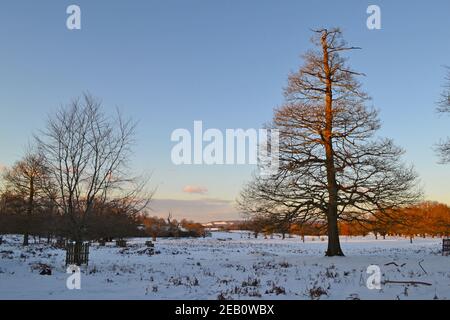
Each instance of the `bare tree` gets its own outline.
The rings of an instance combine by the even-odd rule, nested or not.
[[[173,219],[172,213],[173,212],[169,211],[167,219],[168,232],[173,236],[178,237],[180,232],[180,226],[182,224],[175,219]]]
[[[446,79],[447,82],[444,87],[444,90],[441,95],[441,98],[438,104],[437,111],[441,114],[450,114],[450,66],[448,72]],[[443,164],[447,164],[450,163],[450,138],[447,138],[446,140],[439,143],[437,147],[437,151],[440,158],[440,162]]]
[[[313,31],[315,35],[312,40],[318,49],[309,51],[304,56],[304,64],[299,71],[290,75],[287,88],[285,89],[286,103],[276,110],[271,126],[280,131],[280,168],[277,174],[267,177],[255,177],[243,190],[239,200],[241,210],[250,214],[295,215],[300,223],[326,223],[328,238],[327,256],[343,256],[339,240],[338,220],[366,220],[371,215],[414,202],[421,196],[416,186],[416,175],[412,168],[404,166],[400,160],[403,150],[395,146],[391,140],[376,138],[375,133],[380,127],[377,111],[366,106],[369,97],[361,90],[361,86],[356,77],[361,74],[350,69],[341,54],[346,51],[357,48],[347,46],[343,40],[339,29]]]
[[[101,103],[88,94],[84,94],[82,98],[74,100],[70,105],[60,108],[55,114],[50,116],[46,127],[36,138],[40,149],[45,157],[46,165],[53,174],[52,178],[58,190],[56,201],[60,209],[68,219],[70,226],[70,237],[78,243],[82,241],[86,231],[87,221],[93,210],[95,205],[103,207],[107,201],[120,201],[122,206],[129,206],[135,209],[146,207],[151,196],[141,194],[144,184],[134,187],[136,180],[130,173],[127,165],[131,154],[131,147],[134,142],[135,123],[130,120],[124,120],[119,112],[114,118],[107,115],[102,111]]]
[[[28,150],[23,159],[15,163],[11,169],[7,169],[3,174],[4,181],[6,182],[6,189],[14,194],[23,198],[26,202],[26,207],[25,209],[27,217],[24,221],[24,234],[23,245],[26,246],[29,244],[29,239],[30,221],[39,200],[47,194],[49,181],[49,173],[45,165],[44,157],[40,154]]]

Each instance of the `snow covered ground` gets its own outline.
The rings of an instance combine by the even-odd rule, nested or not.
[[[64,265],[65,251],[43,244],[33,244],[24,250],[20,245],[21,236],[5,236],[5,241],[0,247],[0,299],[403,299],[450,299],[450,257],[441,256],[441,239],[415,239],[412,245],[405,239],[341,238],[343,250],[347,257],[327,258],[323,256],[326,246],[325,239],[308,237],[303,244],[299,238],[279,239],[248,238],[248,233],[237,233],[214,232],[212,238],[200,239],[158,239],[155,244],[156,255],[149,256],[144,252],[146,239],[130,239],[128,248],[118,248],[111,244],[104,247],[91,244],[90,265],[81,269],[81,290],[68,290],[65,283],[69,276]],[[381,289],[369,290],[366,285],[367,278],[371,275],[366,272],[369,265],[378,265],[381,270]],[[386,283],[384,281],[420,281],[431,285]],[[41,263],[51,267],[52,275],[40,275]]]

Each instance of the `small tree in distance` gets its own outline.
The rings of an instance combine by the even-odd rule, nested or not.
[[[28,151],[23,158],[15,163],[12,168],[6,170],[3,174],[4,181],[6,182],[6,188],[12,193],[22,198],[26,203],[25,209],[26,217],[23,221],[23,234],[24,232],[23,245],[25,246],[29,245],[30,223],[33,215],[40,200],[41,200],[46,196],[48,196],[49,187],[49,173],[46,167],[44,158],[41,154],[30,151]]]

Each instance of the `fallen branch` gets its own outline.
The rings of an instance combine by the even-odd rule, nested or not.
[[[425,261],[424,260],[423,258],[422,260],[418,262],[419,265],[424,272],[426,274],[427,274],[426,270],[422,267],[421,262]]]
[[[387,280],[382,283],[384,284],[404,284],[417,285],[421,285],[432,286],[432,284],[430,283],[418,281],[399,281]]]
[[[399,266],[399,265],[395,262],[389,262],[391,263],[386,263],[385,266],[394,265],[397,267],[399,267]],[[406,265],[406,263],[403,263],[400,267],[402,267]]]

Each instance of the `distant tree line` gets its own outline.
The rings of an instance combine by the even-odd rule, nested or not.
[[[3,234],[23,234],[25,239],[24,244],[28,245],[30,236],[50,242],[54,239],[71,239],[72,229],[71,231],[72,224],[69,217],[61,213],[51,200],[45,199],[40,199],[34,202],[32,215],[27,213],[28,202],[27,199],[8,191],[0,194],[0,236]],[[83,240],[93,240],[119,238],[145,235],[138,227],[140,223],[139,216],[129,211],[121,203],[112,203],[95,205],[89,219],[86,221]]]
[[[173,219],[171,213],[166,219],[159,217],[151,217],[144,215],[140,217],[140,221],[145,227],[145,232],[149,235],[155,240],[159,237],[207,237],[208,233],[202,224],[191,221],[184,219],[180,221]]]
[[[450,206],[436,202],[423,202],[418,204],[396,210],[392,210],[379,215],[375,214],[365,219],[344,221],[339,222],[340,234],[346,236],[365,236],[372,234],[376,237],[397,236],[410,238],[411,240],[416,237],[450,237]],[[260,234],[266,235],[281,234],[283,239],[288,235],[296,235],[300,236],[304,239],[305,236],[327,236],[327,228],[326,221],[315,221],[310,223],[306,223],[294,217],[290,220],[282,219],[278,216],[271,215],[265,217],[260,215],[229,227],[230,229],[251,231],[256,238]]]
[[[149,216],[147,211],[140,212],[131,210],[122,202],[111,202],[106,204],[96,204],[85,226],[84,235],[84,240],[110,240],[131,237],[151,237],[155,240],[160,237],[204,237],[209,234],[201,224],[184,219],[180,221],[172,219],[170,215],[167,219]],[[0,195],[0,237],[4,234],[22,234],[28,243],[28,238],[32,237],[39,241],[44,240],[49,243],[55,239],[70,239],[72,225],[68,217],[60,212],[51,200],[44,198],[34,201],[33,212],[30,216],[27,212],[28,203],[27,199],[7,190]]]

